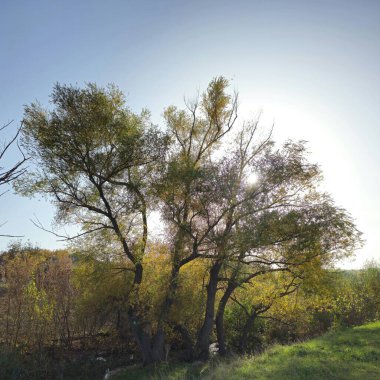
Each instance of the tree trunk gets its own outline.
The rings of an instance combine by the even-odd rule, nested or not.
[[[166,322],[172,305],[174,301],[175,295],[178,286],[178,282],[179,266],[173,266],[171,274],[171,279],[167,293],[162,305],[160,313],[158,317],[157,324],[157,328],[156,332],[153,337],[149,341],[149,349],[143,344],[139,344],[140,349],[142,353],[144,365],[152,363],[156,363],[164,360],[165,354],[164,347],[165,349],[165,332],[164,327]],[[148,358],[144,363],[144,357]],[[134,334],[134,335],[136,339],[136,334]]]
[[[144,327],[141,323],[134,310],[132,306],[130,306],[128,312],[128,319],[132,332],[134,338],[136,342],[142,358],[142,363],[144,366],[150,364],[154,362],[152,351],[151,338],[149,331],[146,331],[146,326]]]
[[[158,363],[164,359],[164,341],[165,337],[164,330],[159,328],[156,332],[152,338],[151,326],[150,323],[142,324],[137,317],[131,307],[128,314],[129,325],[130,324],[133,336],[136,342],[142,358],[142,362],[143,366],[145,366],[154,363]]]
[[[176,293],[178,286],[178,280],[181,263],[179,258],[184,246],[184,238],[185,232],[180,229],[177,239],[174,251],[174,255],[171,272],[171,276],[168,289],[159,314],[157,320],[157,330],[153,338],[151,338],[151,334],[146,334],[142,328],[138,329],[138,324],[132,325],[132,331],[135,330],[134,335],[143,357],[143,364],[145,365],[162,361],[165,355],[165,334],[164,327],[166,322],[167,322],[171,307],[174,302]],[[140,283],[142,278],[142,267],[137,265],[136,264],[135,283]],[[132,322],[136,322],[136,318]]]
[[[207,360],[209,357],[209,350],[210,340],[213,328],[214,322],[214,316],[215,302],[217,290],[219,273],[222,265],[220,261],[216,261],[211,268],[209,282],[207,286],[207,294],[205,316],[203,324],[198,334],[198,338],[196,346],[196,354],[200,360]]]
[[[233,283],[229,283],[219,303],[217,311],[215,323],[216,323],[216,327],[217,337],[219,349],[219,353],[222,357],[227,355],[227,351],[225,338],[224,317],[225,308],[229,298],[232,294],[236,287]]]

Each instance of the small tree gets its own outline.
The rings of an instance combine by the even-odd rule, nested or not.
[[[14,181],[24,173],[25,171],[24,163],[29,159],[24,155],[18,144],[18,138],[22,127],[19,127],[13,137],[7,142],[4,142],[2,147],[0,147],[0,188]],[[11,147],[16,144],[20,153],[22,157],[14,164],[8,166],[3,163],[6,155],[9,151]],[[11,122],[0,128],[0,132],[3,132],[13,122]],[[5,237],[16,237],[11,235],[6,235],[0,234],[0,236]],[[6,191],[3,192],[2,189],[0,189],[0,196],[2,196]]]

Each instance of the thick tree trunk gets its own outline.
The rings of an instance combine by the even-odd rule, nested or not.
[[[183,250],[185,231],[179,230],[173,256],[173,260],[170,280],[168,289],[159,314],[157,317],[157,329],[155,335],[151,339],[151,332],[148,336],[150,337],[149,342],[146,333],[137,330],[135,325],[135,330],[134,335],[143,357],[143,364],[157,363],[165,359],[165,332],[164,327],[167,321],[172,306],[174,302],[178,285],[178,280],[181,263],[180,257]],[[140,283],[142,278],[142,267],[136,265],[135,279],[135,283]],[[185,211],[184,219],[186,219],[187,211]]]
[[[157,330],[153,337],[150,324],[142,325],[140,321],[130,311],[129,316],[129,321],[131,328],[133,336],[136,342],[142,358],[142,364],[145,366],[150,364],[155,363],[161,362],[164,358],[164,341],[165,337],[164,330],[162,329]]]
[[[167,321],[170,310],[175,298],[175,295],[178,285],[179,266],[173,266],[171,275],[171,279],[167,293],[162,305],[160,313],[158,317],[157,324],[157,330],[150,343],[150,357],[151,363],[156,363],[161,361],[165,359],[165,333],[164,326]]]
[[[129,322],[132,332],[134,338],[136,342],[142,358],[142,362],[144,366],[150,364],[154,362],[152,351],[151,336],[147,330],[146,332],[146,327],[142,326],[142,325],[133,308],[134,307],[130,307],[128,311],[128,318]]]
[[[215,302],[217,290],[219,273],[222,265],[221,261],[216,261],[213,265],[210,272],[210,276],[209,281],[207,287],[207,294],[205,316],[203,324],[199,332],[196,347],[196,354],[200,360],[207,360],[209,357],[209,348],[211,335],[213,330],[214,320],[214,316]]]
[[[225,308],[229,299],[236,287],[233,283],[229,283],[226,290],[221,299],[218,306],[215,322],[216,326],[217,337],[219,349],[219,353],[222,357],[227,355],[227,350],[225,336],[224,320],[224,316]]]
[[[165,337],[163,329],[158,329],[152,337],[151,327],[150,323],[142,324],[140,320],[135,315],[133,310],[130,309],[128,316],[129,324],[130,324],[133,336],[136,342],[142,358],[142,364],[145,366],[154,363],[158,363],[164,359],[164,339]]]
[[[153,338],[152,335],[152,328],[150,323],[142,320],[133,304],[130,304],[127,312],[129,324],[134,338],[141,355],[142,363],[144,366],[161,361],[163,357],[163,344],[164,339],[163,330],[158,329]],[[142,281],[143,269],[142,264],[138,263],[135,266],[134,289],[133,293],[135,293],[135,303],[138,298],[138,288]]]

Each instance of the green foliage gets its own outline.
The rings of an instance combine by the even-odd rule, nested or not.
[[[7,291],[0,300],[5,302],[7,294],[12,295],[13,309],[3,314],[0,320],[5,323],[7,317],[9,329],[2,329],[2,341],[16,342],[16,348],[3,353],[3,372],[12,377],[13,365],[20,369],[24,366],[23,350],[32,350],[35,360],[31,365],[44,364],[35,374],[53,373],[57,365],[66,367],[69,363],[61,364],[46,356],[40,360],[37,355],[44,346],[49,346],[55,337],[68,338],[60,332],[69,328],[71,340],[76,346],[76,336],[85,337],[81,344],[82,350],[96,346],[107,350],[108,343],[115,348],[120,346],[116,332],[116,312],[125,310],[123,298],[132,274],[120,268],[118,261],[100,261],[88,256],[73,255],[74,265],[65,252],[40,251],[34,248],[13,247],[8,253],[2,256],[2,267],[7,274]],[[276,341],[287,342],[297,339],[304,339],[327,330],[330,326],[356,324],[375,318],[379,312],[377,291],[379,275],[377,263],[360,271],[322,271],[308,278],[296,292],[284,297],[277,298],[292,278],[288,273],[269,273],[236,290],[234,298],[249,311],[272,303],[272,307],[258,318],[251,330],[249,343],[254,350],[266,348]],[[180,323],[187,327],[194,339],[202,319],[205,301],[203,287],[208,267],[201,261],[194,261],[183,267],[180,274],[178,297],[172,309],[171,324]],[[154,325],[157,311],[165,294],[166,280],[170,272],[170,262],[168,252],[163,244],[149,247],[149,254],[145,257],[146,275],[141,287],[141,302],[144,307],[145,319]],[[226,308],[226,321],[229,342],[237,347],[240,333],[245,322],[245,312],[238,303],[231,301]],[[197,366],[160,367],[161,376],[194,376],[205,366],[204,374],[208,373],[208,364]],[[179,338],[168,329],[168,338],[176,348]],[[57,350],[67,341],[63,339],[54,343]],[[70,315],[67,326],[59,316]],[[87,362],[82,362],[84,377],[87,372]],[[73,364],[72,370],[80,377],[78,368]],[[74,297],[70,303],[64,302],[70,294]],[[304,358],[303,351],[297,351],[297,357]],[[64,273],[69,274],[70,281],[65,280]],[[13,327],[20,326],[18,332],[11,328],[14,322]],[[104,337],[96,338],[97,333],[103,333]],[[61,314],[63,310],[70,310],[69,314]],[[96,368],[106,369],[98,363]],[[127,345],[129,351],[134,348]]]
[[[44,289],[37,289],[36,283],[33,278],[26,287],[25,292],[26,297],[30,300],[33,306],[33,310],[36,318],[41,320],[41,321],[45,322],[51,321],[53,317],[53,304],[50,303],[46,292]]]

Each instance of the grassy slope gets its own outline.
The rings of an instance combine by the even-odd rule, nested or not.
[[[232,379],[267,379],[294,380],[303,379],[307,380],[338,379],[348,380],[353,379],[360,379],[371,380],[380,379],[380,321],[366,325],[330,333],[304,343],[295,344],[290,346],[276,346],[257,357],[236,359],[229,362],[219,362],[215,361],[208,364],[196,365],[186,365],[182,364],[166,366],[162,365],[154,370],[150,369],[131,368],[112,377],[112,380],[155,379]]]

